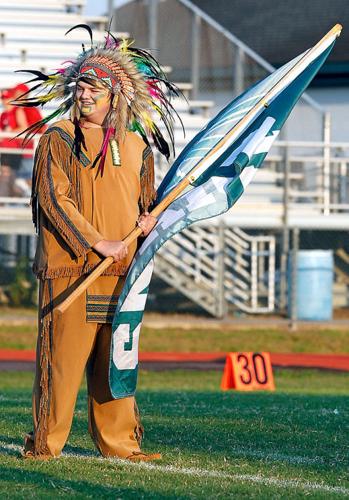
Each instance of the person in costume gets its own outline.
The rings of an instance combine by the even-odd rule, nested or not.
[[[150,54],[108,34],[104,46],[94,46],[90,28],[85,24],[76,27],[87,29],[91,37],[91,48],[51,76],[34,71],[36,85],[16,100],[18,105],[35,107],[59,98],[61,103],[58,109],[26,130],[25,140],[29,140],[46,123],[70,110],[70,118],[55,122],[41,138],[35,156],[32,187],[33,220],[38,232],[38,240],[34,271],[39,280],[39,328],[36,369],[33,393],[33,417],[34,431],[25,437],[24,457],[43,459],[59,456],[69,435],[77,395],[85,367],[87,375],[89,432],[97,448],[103,456],[114,456],[135,461],[157,459],[159,454],[147,455],[140,450],[143,431],[135,399],[131,397],[114,400],[109,390],[108,371],[112,319],[125,276],[136,250],[137,242],[127,248],[122,241],[138,224],[146,237],[156,222],[147,211],[155,197],[153,160],[150,139],[167,158],[170,152],[169,147],[153,119],[154,113],[162,120],[172,140],[172,108],[167,95],[177,90],[164,76],[158,64]],[[53,311],[106,256],[113,256],[115,262],[61,316]]]

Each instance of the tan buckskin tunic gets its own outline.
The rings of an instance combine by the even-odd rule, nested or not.
[[[97,175],[98,165],[93,168],[91,166],[99,151],[103,140],[103,132],[101,128],[82,129],[86,147],[82,147],[80,162],[73,151],[74,124],[70,121],[64,120],[57,123],[47,131],[40,141],[36,155],[35,191],[38,192],[38,203],[42,209],[38,215],[40,219],[36,223],[40,228],[38,249],[35,260],[35,272],[40,279],[68,276],[79,276],[90,270],[100,262],[101,258],[91,247],[102,239],[121,240],[134,229],[139,213],[139,202],[141,194],[141,169],[151,152],[138,135],[128,131],[124,141],[119,144],[121,167],[113,167],[110,148],[108,150],[103,176]],[[134,242],[127,258],[121,263],[115,264],[108,270],[108,274],[119,275],[124,273],[132,259],[133,251],[137,246]]]
[[[94,168],[90,168],[99,152],[103,141],[103,132],[101,128],[82,129],[85,139],[85,143],[78,159],[73,147],[74,125],[69,119],[57,123],[47,131],[41,139],[36,154],[35,169],[33,183],[33,219],[38,228],[39,238],[33,270],[39,279],[53,279],[61,277],[80,276],[89,272],[104,259],[91,247],[102,239],[115,240],[123,240],[135,227],[139,212],[139,201],[147,207],[153,196],[153,157],[151,151],[139,136],[128,131],[124,141],[119,144],[121,167],[113,166],[110,148],[108,149],[103,176],[98,172],[98,163]],[[113,285],[116,281],[105,279],[101,276],[87,291],[87,321],[111,322],[115,308],[117,298],[114,293]],[[129,248],[128,255],[123,261],[113,264],[104,272],[104,276],[121,276],[125,274],[136,250],[136,240]],[[103,317],[102,308],[108,314]]]

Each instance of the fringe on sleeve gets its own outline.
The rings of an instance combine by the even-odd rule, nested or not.
[[[67,197],[71,198],[72,202],[76,205],[77,211],[81,212],[82,204],[79,176],[79,163],[66,143],[62,140],[57,132],[48,132],[41,137],[35,156],[35,160],[33,172],[31,201],[33,221],[37,232],[39,225],[40,209],[43,209],[45,213],[73,251],[78,257],[86,254],[91,249],[90,245],[76,227],[73,222],[67,215],[57,199],[52,172],[52,162],[58,160],[61,168],[67,180]]]

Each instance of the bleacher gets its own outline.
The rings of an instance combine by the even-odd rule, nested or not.
[[[72,0],[47,0],[43,8],[42,1],[16,0],[12,2],[5,1],[0,4],[0,88],[6,88],[28,79],[28,75],[14,72],[18,69],[39,69],[43,71],[55,69],[64,61],[76,56],[81,50],[81,43],[89,44],[88,34],[82,30],[76,30],[64,37],[64,33],[75,24],[87,22],[83,13],[84,1]],[[302,223],[307,213],[313,219],[315,210],[319,217],[324,213],[324,201],[325,197],[323,177],[325,170],[333,163],[330,172],[335,171],[338,154],[338,145],[334,144],[325,154],[323,143],[310,144],[305,153],[293,154],[290,167],[290,209]],[[265,167],[256,178],[234,212],[234,223],[252,225],[257,223],[254,213],[256,207],[269,215],[265,219],[257,218],[263,226],[281,227],[283,223],[284,203],[284,189],[282,176],[285,154],[291,146],[287,143],[272,149]],[[178,111],[185,126],[185,138],[180,123],[176,123],[175,134],[177,155],[207,122],[213,104],[213,100],[194,100],[190,98],[192,88],[192,84],[187,81],[176,83],[187,99],[173,99],[173,105]],[[90,19],[94,28],[94,37],[96,41],[102,41],[106,32],[97,29],[107,27],[108,19],[104,15]],[[331,218],[337,217],[336,224],[345,227],[349,224],[344,214],[337,211]],[[316,167],[318,173],[313,185],[309,185],[307,169]],[[348,170],[347,145],[344,146],[340,169]],[[160,167],[160,176],[163,176],[168,165],[163,163]],[[164,71],[171,74],[171,67],[163,67]],[[121,37],[129,35],[125,32],[116,34]],[[53,108],[48,107],[46,112],[50,112]],[[315,148],[316,154],[310,152]],[[328,218],[327,223],[332,224]]]
[[[266,231],[279,231],[284,227],[286,218],[289,228],[304,228],[349,229],[347,196],[349,191],[346,173],[349,169],[349,144],[331,144],[324,141],[297,144],[280,140],[269,154],[264,166],[237,205],[223,217],[228,232],[235,227]],[[95,41],[103,41],[105,34],[104,30],[108,23],[107,17],[102,16],[86,18],[83,14],[84,0],[47,0],[43,2],[36,0],[3,0],[0,4],[0,88],[8,88],[27,79],[27,75],[13,72],[19,69],[36,69],[47,71],[59,67],[63,61],[73,58],[81,52],[81,42],[89,47],[89,35],[82,30],[76,30],[65,37],[64,33],[75,24],[88,22],[93,28]],[[173,99],[173,105],[180,115],[186,131],[185,138],[180,123],[175,123],[176,154],[207,124],[214,104],[212,99],[192,99],[192,83],[180,80],[177,85],[187,99]],[[177,259],[170,282],[174,287],[182,282],[182,291],[188,290],[187,271],[178,276],[179,262],[184,261],[184,254],[188,258],[187,245],[194,241],[201,242],[207,231],[212,237],[212,248],[192,252],[194,256],[193,265],[196,270],[202,258],[209,259],[213,267],[218,265],[215,256],[219,235],[215,228],[218,223],[216,218],[205,223],[205,228],[198,226],[192,229],[192,233],[172,241],[172,248],[167,252]],[[34,234],[28,197],[7,197],[0,194],[0,234],[23,235]],[[247,235],[242,236],[247,240],[243,245],[248,254],[246,268],[250,269],[250,263],[258,237]],[[200,288],[199,270],[195,277],[197,290],[193,290],[190,296],[204,307],[208,299]],[[262,248],[260,258],[268,260],[264,267],[270,267],[271,282],[275,266],[274,249],[269,253]],[[163,177],[169,167],[168,163],[157,157],[158,182]],[[165,251],[159,258],[165,268],[167,272],[170,265]],[[266,310],[254,306],[246,309],[241,305],[242,311],[259,312]],[[268,312],[274,309],[274,299],[269,292]],[[285,175],[286,163],[288,167],[288,184],[286,188]],[[215,291],[217,286],[215,274],[211,283]],[[261,291],[265,295],[263,277],[261,273]],[[267,239],[275,247],[274,236],[270,235]],[[162,69],[171,76],[171,66]],[[247,290],[251,286],[248,279],[244,286]],[[115,35],[127,36],[126,32]],[[47,107],[46,113],[54,108]],[[206,270],[203,275],[206,284]],[[256,287],[251,288],[255,294]]]
[[[29,75],[14,72],[19,69],[38,69],[42,71],[50,71],[60,66],[62,62],[75,56],[80,53],[82,43],[89,47],[89,38],[87,33],[82,30],[76,30],[64,36],[65,32],[73,26],[80,23],[90,23],[94,29],[94,40],[100,42],[104,40],[105,33],[104,29],[108,23],[108,18],[104,16],[87,17],[83,15],[82,10],[86,1],[72,0],[49,0],[44,3],[36,0],[17,0],[13,2],[1,2],[0,8],[0,88],[7,88],[27,80]],[[178,108],[187,131],[186,141],[205,125],[210,109],[213,105],[212,101],[201,101],[188,100],[188,102],[178,101],[174,105]],[[191,84],[187,82],[178,82],[178,86],[185,96],[189,97]],[[117,32],[117,36],[128,37],[128,32]],[[183,134],[178,130],[179,143],[183,142]],[[171,67],[163,67],[164,72],[170,73]]]

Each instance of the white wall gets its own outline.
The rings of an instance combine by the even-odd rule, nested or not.
[[[331,112],[332,120],[332,141],[341,142],[349,142],[349,87],[345,87],[339,88],[310,89],[309,94],[322,106],[323,106]]]

